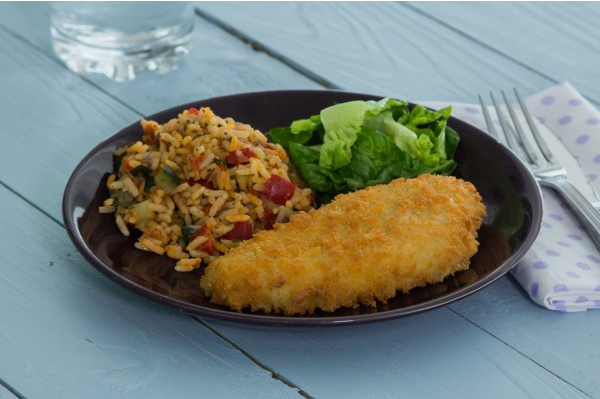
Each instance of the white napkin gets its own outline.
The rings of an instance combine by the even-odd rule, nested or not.
[[[600,308],[600,254],[560,195],[551,189],[543,188],[544,212],[540,234],[530,250],[518,265],[510,272],[536,303],[549,309],[564,312],[571,312]],[[600,113],[578,92],[568,83],[563,83],[528,97],[526,102],[532,114],[538,118],[563,144],[577,161],[590,185],[600,192]],[[479,105],[459,104],[453,106],[453,115],[483,129],[485,125]],[[589,187],[582,187],[579,182],[582,191],[592,192]],[[555,155],[559,156],[559,151],[555,151]]]

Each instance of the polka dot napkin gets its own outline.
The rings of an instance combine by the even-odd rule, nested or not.
[[[600,308],[600,254],[560,195],[551,189],[543,188],[544,212],[540,234],[531,249],[516,267],[510,272],[536,303],[549,309],[564,312],[573,312]],[[600,193],[600,113],[578,92],[568,83],[563,83],[528,97],[526,102],[532,114],[538,118],[562,143],[577,161],[590,185]],[[458,104],[453,106],[453,115],[485,130],[485,123],[478,105]]]

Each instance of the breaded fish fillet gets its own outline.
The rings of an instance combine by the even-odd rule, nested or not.
[[[478,250],[477,232],[485,216],[485,207],[478,192],[472,184],[453,177],[424,175],[413,179],[397,179],[386,185],[373,186],[356,192],[337,196],[331,203],[305,213],[295,214],[288,223],[276,225],[274,230],[262,231],[207,266],[200,285],[213,303],[225,305],[237,311],[247,308],[253,311],[278,312],[288,315],[311,313],[317,308],[328,311],[343,307],[356,307],[360,304],[374,306],[376,300],[384,301],[396,295],[397,291],[406,292],[415,287],[443,280],[445,276],[468,268],[470,258]]]

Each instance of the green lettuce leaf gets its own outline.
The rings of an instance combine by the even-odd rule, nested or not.
[[[457,165],[453,159],[459,140],[459,135],[446,125],[451,112],[450,107],[434,111],[418,105],[409,110],[407,102],[385,98],[378,101],[353,101],[334,105],[322,110],[320,114],[294,121],[289,127],[274,128],[267,134],[273,142],[281,144],[288,151],[302,179],[316,192],[319,203],[326,203],[338,194],[356,190],[375,184],[384,184],[398,177],[410,178],[426,173],[450,174]]]
[[[335,105],[322,110],[320,116],[325,132],[321,149],[320,156],[319,165],[324,168],[330,170],[336,170],[350,163],[351,157],[351,148],[363,123],[365,114],[365,101],[353,101]]]

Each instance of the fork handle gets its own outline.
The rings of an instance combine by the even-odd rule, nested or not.
[[[539,180],[540,185],[544,186],[548,186],[559,192],[567,202],[598,249],[600,250],[600,214],[581,192],[564,177],[556,177],[548,179]]]

